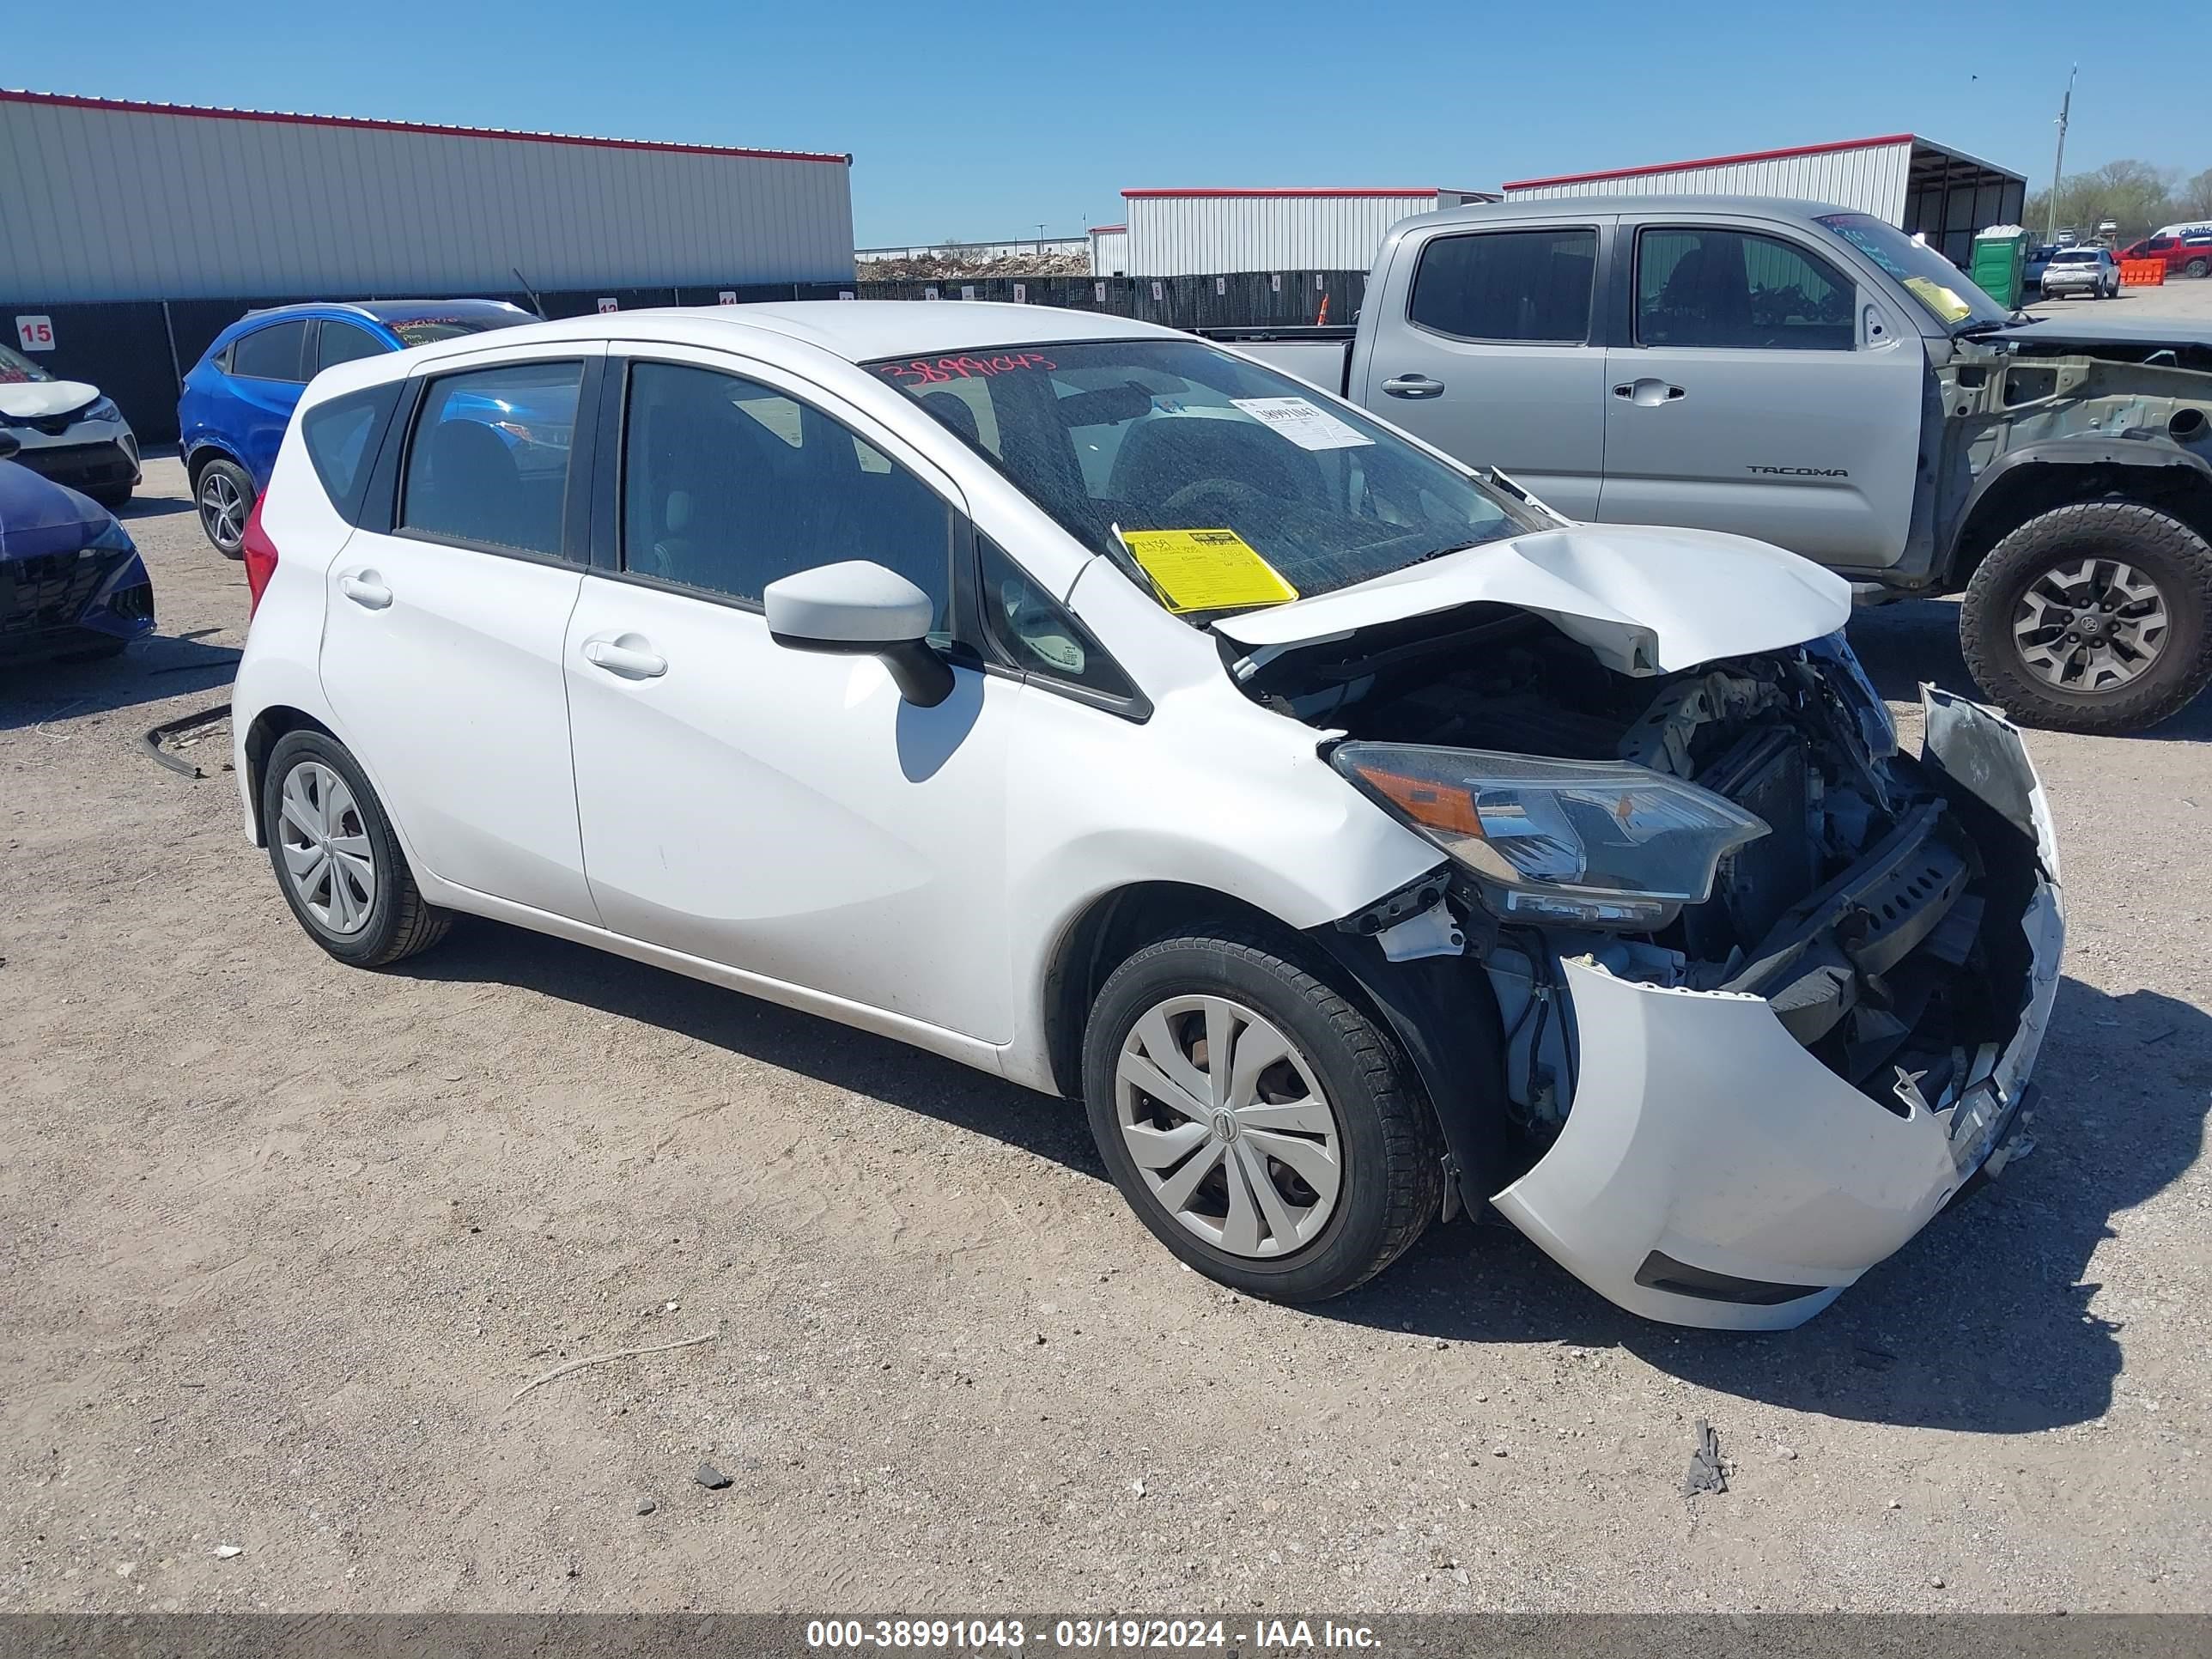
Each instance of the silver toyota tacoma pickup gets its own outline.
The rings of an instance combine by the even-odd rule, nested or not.
[[[1354,329],[1200,331],[1364,404],[1468,465],[1495,468],[1569,518],[1735,532],[1777,544],[1842,572],[1871,597],[1960,593],[1964,657],[1984,694],[2028,724],[2106,733],[2143,729],[2179,711],[2212,678],[2212,327],[2008,314],[1942,257],[1876,216],[1819,204],[1763,198],[1590,197],[1471,206],[1407,219],[1385,237]]]

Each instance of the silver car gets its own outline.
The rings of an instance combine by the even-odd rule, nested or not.
[[[2042,276],[2040,288],[2045,299],[2081,295],[2096,300],[2117,296],[2120,284],[2119,270],[2110,250],[2100,246],[2083,246],[2059,249],[2052,253]]]

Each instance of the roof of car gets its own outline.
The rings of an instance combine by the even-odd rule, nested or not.
[[[1147,337],[1189,340],[1188,333],[1133,319],[1048,307],[977,301],[814,301],[629,311],[556,320],[502,333],[497,344],[522,346],[532,339],[688,338],[720,344],[733,331],[767,331],[798,341],[854,362],[908,356],[976,351],[1080,341]],[[422,349],[435,356],[483,349],[488,342],[479,337]]]
[[[507,301],[472,298],[310,301],[296,302],[250,311],[240,321],[258,323],[293,317],[305,318],[333,314],[362,315],[386,324],[459,318],[528,315]]]
[[[1800,220],[1859,210],[1809,199],[1714,194],[1686,195],[1656,195],[1649,193],[1516,198],[1497,203],[1473,203],[1422,216],[1425,220],[1475,222],[1544,216],[1628,212],[1695,215],[1706,213],[1747,212],[1789,220]]]

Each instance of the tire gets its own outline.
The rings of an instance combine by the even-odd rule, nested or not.
[[[428,948],[446,937],[453,914],[430,905],[421,896],[381,803],[346,747],[324,732],[303,729],[288,732],[274,745],[265,768],[262,787],[262,814],[272,868],[287,902],[308,935],[337,960],[362,968],[380,968]],[[287,791],[297,776],[299,801],[310,822],[330,826],[330,842],[318,848],[286,814]],[[371,872],[367,884],[356,873],[364,862]],[[295,861],[307,872],[304,878],[293,872]],[[318,849],[324,854],[318,866],[312,856]]]
[[[120,487],[111,487],[99,490],[87,492],[99,504],[111,512],[118,512],[128,505],[132,496],[135,486],[127,484]]]
[[[2045,513],[2010,532],[1983,561],[1967,586],[1961,610],[1961,644],[1968,668],[1983,692],[2022,723],[2063,731],[2114,734],[2145,730],[2179,712],[2212,680],[2212,645],[2206,634],[2212,616],[2212,544],[2183,522],[2148,506],[2113,501],[2069,505]],[[2030,651],[2039,645],[2079,665],[2132,652],[2132,677],[2094,690],[2053,682],[2030,663]],[[2148,604],[2104,586],[2125,566],[2138,594],[2148,586],[2166,619],[2146,661],[2140,647],[2153,639],[2139,632]],[[2052,604],[2052,594],[2086,591],[2066,579],[2088,570],[2087,587],[2118,608],[2104,617]],[[2069,616],[2117,635],[2114,643],[2075,642],[2052,633]],[[2015,635],[2015,624],[2039,611],[2053,622],[2024,642]]]
[[[1117,968],[1100,991],[1085,1032],[1083,1073],[1089,1119],[1102,1157],[1139,1218],[1178,1258],[1220,1283],[1255,1297],[1291,1303],[1325,1299],[1353,1290],[1402,1255],[1440,1212],[1443,1194],[1442,1134],[1395,1041],[1285,945],[1252,934],[1228,933],[1174,938],[1146,946]],[[1285,1039],[1291,1053],[1259,1074],[1250,1103],[1224,1114],[1206,1095],[1182,1097],[1194,1110],[1179,1111],[1124,1079],[1125,1049],[1148,1063],[1163,1035],[1179,1047],[1182,1074],[1211,1088],[1189,1046],[1213,1025],[1214,1006],[1249,1018],[1228,1042],[1232,1057],[1247,1040]],[[1171,1208],[1174,1185],[1203,1164],[1207,1170],[1196,1192]],[[1132,1138],[1155,1136],[1151,1174],[1140,1167]],[[1244,1200],[1240,1206],[1226,1182],[1241,1174]],[[1255,1181],[1267,1181],[1275,1204],[1262,1202]],[[1183,1158],[1171,1136],[1194,1148]],[[1224,1140],[1222,1117],[1236,1124]],[[1276,1152],[1295,1152],[1295,1168]]]
[[[2201,258],[2191,259],[2183,268],[2183,274],[2191,278],[2203,278],[2212,269],[2212,262]]]
[[[234,463],[224,459],[210,461],[201,471],[194,484],[195,507],[204,533],[216,550],[230,559],[242,559],[242,533],[258,495],[250,474]]]
[[[54,659],[59,663],[76,665],[96,663],[112,659],[122,655],[128,643],[126,640],[112,636],[97,636],[85,643],[56,653]]]

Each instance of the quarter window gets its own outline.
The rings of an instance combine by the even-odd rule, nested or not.
[[[516,364],[446,376],[431,382],[424,395],[407,462],[400,521],[402,529],[437,538],[556,557],[563,552],[563,508],[582,368],[575,361]]]
[[[376,356],[388,349],[381,341],[364,329],[347,322],[326,319],[321,323],[318,357],[319,368],[325,369],[343,362]]]
[[[1725,349],[1850,350],[1854,343],[1855,285],[1826,261],[1777,238],[1732,230],[1668,228],[1644,230],[1638,235],[1636,276],[1636,340],[1640,345]]]
[[[234,342],[231,349],[231,373],[240,377],[297,383],[305,380],[301,366],[307,330],[305,320],[275,324],[247,333]]]
[[[1081,687],[1116,700],[1133,700],[1136,690],[1082,624],[993,543],[985,538],[980,544],[983,623],[1008,663],[1022,672]]]
[[[330,500],[347,520],[356,523],[378,439],[403,386],[394,380],[325,401],[309,409],[301,418],[302,438],[313,465]]]
[[[903,574],[930,596],[935,607],[933,630],[943,634],[949,613],[951,510],[935,491],[828,415],[767,386],[717,371],[668,363],[639,362],[630,371],[623,457],[623,563],[627,571],[750,604],[759,604],[769,582],[799,571],[849,559],[875,562]]]
[[[1489,342],[1580,343],[1588,339],[1596,248],[1595,229],[1574,228],[1492,232],[1440,237],[1429,240],[1419,257],[1408,314],[1415,325],[1459,338]]]

